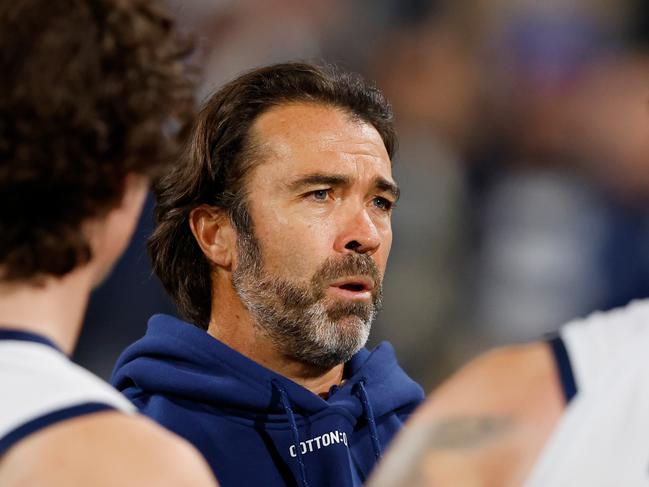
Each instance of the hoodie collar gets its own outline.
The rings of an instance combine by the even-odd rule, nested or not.
[[[303,414],[314,414],[333,406],[340,406],[356,418],[363,414],[363,405],[359,403],[355,388],[362,379],[368,397],[381,397],[380,401],[373,405],[376,418],[422,396],[422,391],[397,365],[392,347],[384,342],[371,352],[362,348],[346,365],[348,380],[325,400],[298,384],[262,366],[216,339],[201,329],[168,315],[154,315],[149,321],[146,335],[132,345],[123,353],[115,367],[113,381],[120,391],[134,386],[146,393],[179,396],[202,403],[216,403],[220,406],[253,413],[278,414],[284,416],[285,412],[274,383],[281,385],[288,395],[295,410]]]

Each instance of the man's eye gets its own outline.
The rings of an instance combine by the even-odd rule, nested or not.
[[[312,197],[316,200],[320,201],[324,201],[327,199],[329,191],[325,189],[320,189],[322,190],[316,190],[311,192]]]
[[[373,202],[374,206],[382,210],[387,211],[391,210],[393,208],[394,204],[389,200],[385,198],[381,197],[374,197]]]

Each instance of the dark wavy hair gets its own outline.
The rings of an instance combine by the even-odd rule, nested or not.
[[[123,194],[125,176],[130,173],[153,176],[177,156],[181,127],[189,124],[192,114],[192,76],[183,61],[189,52],[189,42],[178,35],[170,17],[150,0],[0,0],[0,279],[6,281],[30,279],[45,275],[62,276],[91,259],[91,249],[81,229],[83,221],[104,215],[118,204]]]
[[[250,136],[251,125],[261,114],[273,107],[294,102],[318,103],[343,109],[353,117],[371,124],[378,130],[391,159],[397,146],[391,107],[377,88],[369,85],[358,76],[340,72],[331,66],[323,67],[302,63],[286,63],[255,69],[228,83],[211,97],[197,116],[181,159],[157,184],[156,226],[148,246],[154,270],[184,318],[202,328],[208,328],[211,311],[211,280],[209,264],[194,238],[188,222],[190,211],[203,203],[225,209],[240,235],[250,232],[252,227],[246,207],[245,176],[258,161]]]

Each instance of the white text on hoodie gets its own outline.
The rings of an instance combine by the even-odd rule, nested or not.
[[[301,454],[309,453],[334,444],[344,443],[347,447],[347,437],[345,432],[332,431],[305,441],[300,443]],[[289,455],[294,458],[297,456],[296,449],[296,445],[291,445],[289,448]]]

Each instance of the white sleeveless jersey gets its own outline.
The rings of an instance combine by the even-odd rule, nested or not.
[[[83,415],[106,410],[119,410],[130,414],[135,412],[135,408],[128,400],[106,383],[86,370],[73,363],[48,340],[40,336],[24,332],[0,329],[0,457],[12,446],[27,436],[55,423]]]
[[[559,332],[568,357],[558,356],[564,384],[574,379],[576,392],[546,445],[525,486],[530,487],[649,487],[649,300],[632,302],[629,306],[606,313],[597,313],[585,319],[569,323]]]

